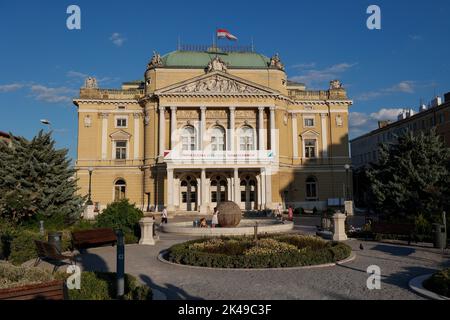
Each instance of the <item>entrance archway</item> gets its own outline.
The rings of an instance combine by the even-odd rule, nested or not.
[[[257,182],[255,177],[251,175],[247,175],[242,177],[241,176],[240,189],[241,199],[241,203],[242,207],[246,210],[254,210],[256,206],[257,202]]]
[[[197,204],[198,186],[196,178],[192,176],[187,176],[180,181],[180,186],[181,200],[180,209],[184,211],[197,211]]]
[[[211,198],[211,205],[215,207],[216,206],[220,203],[223,202],[228,201],[228,183],[226,178],[222,176],[218,175],[213,175],[211,178],[210,188]]]

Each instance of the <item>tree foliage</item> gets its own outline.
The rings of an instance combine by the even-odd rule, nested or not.
[[[391,218],[406,217],[414,219],[422,215],[429,221],[435,220],[441,215],[443,210],[449,210],[450,189],[448,185],[450,180],[450,152],[433,129],[429,132],[415,134],[408,132],[398,137],[396,143],[390,144],[381,144],[379,151],[379,163],[372,166],[366,173],[370,183],[370,192],[374,207],[383,213],[388,214]]]
[[[0,217],[18,223],[22,223],[37,220],[44,220],[56,225],[71,222],[78,218],[83,209],[84,198],[76,194],[77,189],[74,169],[73,169],[67,156],[68,150],[55,148],[55,143],[50,134],[41,131],[30,141],[21,137],[14,137],[9,144],[0,141]]]

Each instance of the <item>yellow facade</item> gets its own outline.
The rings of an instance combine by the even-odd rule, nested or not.
[[[243,210],[258,210],[275,207],[280,203],[284,206],[324,209],[330,201],[344,198],[349,178],[343,166],[349,162],[348,137],[348,110],[352,103],[339,81],[331,81],[329,90],[317,91],[306,90],[304,85],[289,82],[278,55],[270,58],[254,54],[215,52],[174,52],[164,56],[154,55],[147,68],[144,82],[127,83],[119,90],[99,89],[94,78],[89,78],[74,102],[78,109],[78,155],[77,164],[80,194],[89,193],[89,170],[92,171],[92,199],[99,211],[117,198],[126,197],[145,210],[152,207],[159,211],[165,206],[171,211],[209,213],[220,201],[231,200],[237,202]]]

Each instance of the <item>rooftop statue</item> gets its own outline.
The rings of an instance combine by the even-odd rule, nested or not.
[[[207,69],[207,73],[215,71],[220,71],[226,73],[228,70],[227,64],[221,59],[219,58],[221,57],[216,56],[215,58],[208,63]]]
[[[275,68],[276,68],[283,71],[285,70],[285,68],[280,58],[278,53],[276,53],[270,60],[269,66]]]
[[[163,65],[162,59],[160,55],[160,54],[155,51],[153,51],[153,55],[147,67],[148,67],[148,69],[159,67]]]
[[[336,89],[340,89],[344,87],[343,86],[342,83],[338,80],[334,80],[330,82],[330,90]]]
[[[85,86],[83,86],[87,89],[94,89],[98,88],[97,79],[93,77],[88,77],[85,81]]]

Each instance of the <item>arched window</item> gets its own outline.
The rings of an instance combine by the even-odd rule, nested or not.
[[[120,179],[116,181],[114,187],[114,201],[119,201],[126,198],[126,182],[122,179]]]
[[[181,136],[182,146],[182,150],[185,151],[191,151],[196,150],[196,138],[195,131],[194,127],[190,126],[187,126],[183,128]]]
[[[306,200],[317,200],[317,181],[315,177],[308,177],[306,181]]]
[[[225,151],[225,131],[222,127],[218,126],[215,126],[211,131],[211,145],[212,151]]]
[[[211,202],[215,203],[219,204],[218,203],[227,201],[227,179],[221,176],[211,177],[211,188],[210,186],[211,194]]]
[[[239,133],[240,141],[240,150],[243,151],[248,151],[253,150],[255,149],[254,142],[254,129],[249,126],[245,126],[240,129],[240,135]]]

